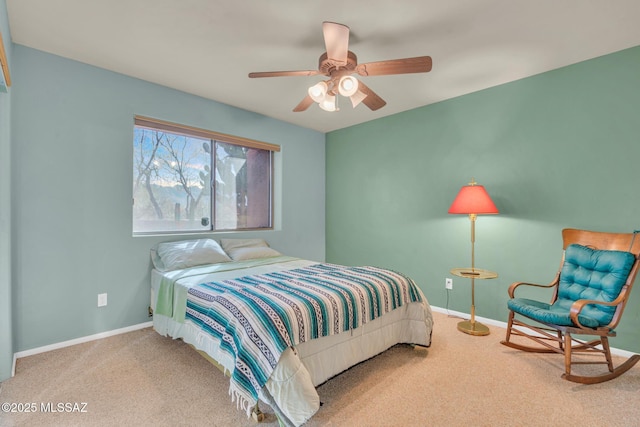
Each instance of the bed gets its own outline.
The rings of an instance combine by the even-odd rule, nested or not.
[[[301,259],[280,254],[261,239],[221,239],[219,243],[210,238],[158,244],[151,252],[154,267],[151,272],[151,304],[154,328],[159,334],[182,340],[215,361],[230,378],[229,398],[249,415],[259,400],[271,405],[282,425],[300,426],[321,407],[315,387],[356,364],[372,357],[397,344],[404,343],[428,347],[431,343],[432,315],[427,299],[411,279],[400,273],[375,267],[350,267]]]

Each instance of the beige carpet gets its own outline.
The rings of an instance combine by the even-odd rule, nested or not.
[[[640,426],[640,364],[616,380],[596,385],[579,385],[560,379],[564,362],[561,356],[527,354],[499,345],[505,331],[495,327],[487,337],[473,337],[456,331],[458,319],[434,312],[435,324],[432,347],[428,349],[414,349],[408,346],[397,346],[325,383],[318,390],[323,406],[306,426]],[[257,426],[230,402],[227,378],[184,343],[161,337],[150,328],[20,359],[15,377],[1,384],[0,401],[35,405],[36,413],[0,413],[0,426]],[[58,403],[86,403],[85,412],[42,413],[42,405],[57,408]],[[262,426],[278,426],[273,411],[262,405],[267,418]],[[83,409],[81,405],[70,405],[68,409]]]

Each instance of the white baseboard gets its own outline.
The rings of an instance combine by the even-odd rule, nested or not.
[[[153,322],[150,321],[127,327],[70,340],[45,346],[19,352],[14,354],[12,370],[12,376],[15,376],[16,359],[50,351],[78,344],[92,341],[141,329],[153,326]],[[466,319],[469,317],[469,314],[446,309],[441,307],[431,306],[433,311]],[[506,322],[499,321],[492,319],[476,316],[477,320],[485,324],[501,328],[506,330],[507,325]],[[611,347],[611,354],[628,358],[635,353]]]
[[[149,321],[143,323],[105,332],[57,343],[28,350],[15,353],[14,358],[12,372],[13,377],[15,374],[15,365],[17,359],[66,347],[74,345],[88,342],[141,329],[153,326],[153,322]]]
[[[465,319],[469,319],[470,315],[469,313],[464,313],[446,309],[439,307],[431,306],[433,311]],[[481,317],[476,315],[475,317],[479,322],[504,329],[506,331],[507,326],[506,322],[499,321],[492,319]],[[635,353],[624,350],[611,347],[610,350],[612,355],[620,356],[628,358],[635,354]]]

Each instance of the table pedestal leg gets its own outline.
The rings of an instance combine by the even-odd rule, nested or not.
[[[463,321],[458,323],[457,327],[459,331],[472,335],[481,336],[485,335],[489,335],[490,331],[488,327],[480,323],[475,321],[475,307],[474,298],[475,294],[474,289],[474,283],[475,279],[471,277],[472,298],[471,313],[471,317],[469,321]]]

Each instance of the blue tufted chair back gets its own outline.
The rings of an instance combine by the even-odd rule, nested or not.
[[[635,256],[630,252],[614,250],[597,250],[577,244],[571,244],[565,248],[564,263],[561,270],[557,298],[552,309],[569,310],[573,302],[582,299],[610,302],[617,298],[626,282],[635,260]],[[592,320],[599,326],[610,324],[617,306],[587,305],[580,314]]]

